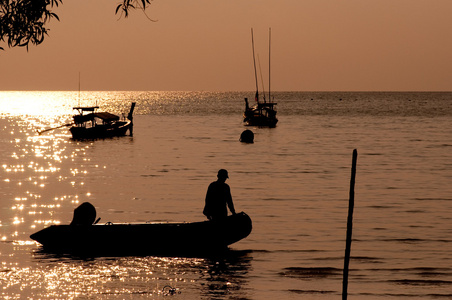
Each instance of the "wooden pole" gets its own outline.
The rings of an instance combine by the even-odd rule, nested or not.
[[[37,131],[40,136],[42,133],[56,129],[62,128],[63,127],[67,127],[72,125],[75,123],[71,122],[73,123],[69,123],[65,124],[55,127],[39,131],[39,130]]]
[[[347,225],[346,244],[344,261],[343,278],[343,282],[342,299],[345,300],[347,299],[348,289],[348,281],[349,265],[351,248],[352,236],[353,219],[354,201],[354,191],[356,171],[357,154],[357,150],[354,148],[353,153],[352,164],[350,185],[349,200],[349,208],[348,212]]]

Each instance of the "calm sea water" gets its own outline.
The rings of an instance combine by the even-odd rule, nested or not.
[[[450,299],[452,293],[452,93],[327,93],[291,92],[274,94],[280,120],[276,128],[250,128],[255,134],[255,144],[241,144],[243,97],[253,98],[253,93],[173,92],[82,92],[79,98],[78,92],[0,92],[1,181],[0,186],[0,298],[5,299],[216,299],[339,299],[341,294],[352,150],[358,150],[353,239],[350,264],[349,299]],[[253,231],[248,238],[233,245],[229,256],[216,259],[172,257],[114,257],[87,259],[53,256],[39,252],[39,246],[29,239],[30,234],[52,224],[69,224],[74,208],[84,201],[94,203],[102,222],[183,221],[203,221],[202,211],[206,189],[220,168],[228,169],[230,186],[237,211],[246,211],[253,220]],[[72,141],[66,127],[38,135],[36,130],[64,124],[71,120],[73,106],[98,104],[104,110],[120,114],[127,111],[131,101],[136,101],[134,136],[84,142]],[[167,295],[168,286],[174,291]]]

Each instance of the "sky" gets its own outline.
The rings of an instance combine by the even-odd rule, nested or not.
[[[268,89],[269,57],[268,34],[271,27],[271,88],[275,91],[452,91],[452,1],[446,0],[235,0],[153,0],[145,15],[142,11],[133,11],[127,19],[114,14],[118,2],[109,0],[64,0],[63,4],[53,9],[61,21],[53,20],[48,24],[49,34],[41,45],[28,48],[6,48],[0,52],[0,90],[78,90],[80,73],[81,90],[156,91],[254,91],[255,84],[251,38],[251,27],[254,31],[256,58],[264,80],[264,86]]]

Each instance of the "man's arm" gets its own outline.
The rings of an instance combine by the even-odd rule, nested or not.
[[[231,194],[229,185],[227,185],[227,188],[226,201],[229,208],[229,209],[233,215],[236,214],[232,198],[232,196]]]

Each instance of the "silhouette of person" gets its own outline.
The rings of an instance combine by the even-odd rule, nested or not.
[[[233,203],[229,185],[224,182],[228,179],[228,172],[224,169],[219,169],[217,176],[218,179],[210,184],[207,191],[205,201],[205,205],[203,213],[209,220],[216,220],[224,218],[228,216],[227,207],[228,207],[232,214],[236,214]]]

